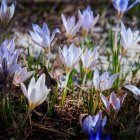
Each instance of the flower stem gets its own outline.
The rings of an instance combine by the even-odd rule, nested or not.
[[[116,27],[115,36],[114,34],[114,39],[113,54],[113,73],[119,73],[120,71],[120,65],[119,56],[120,50],[119,52],[120,48],[118,46],[118,37],[119,29],[120,19],[117,19]],[[115,83],[115,88],[118,89],[119,83],[119,77],[118,79]]]
[[[25,126],[26,122],[28,119],[29,117],[31,123],[30,115],[32,111],[32,110],[28,108],[27,114],[25,119],[22,125],[22,128]]]
[[[19,128],[19,136],[18,136],[20,140],[22,138],[23,130],[25,129],[23,129],[29,117],[30,125],[30,129],[32,129],[31,122],[31,115],[30,117],[32,110],[33,109],[28,108],[27,113],[25,119]]]
[[[114,48],[115,52],[117,52],[117,48],[118,44],[117,46],[118,41],[118,37],[119,27],[120,20],[117,20],[116,27],[116,29],[114,37]]]
[[[46,54],[46,61],[47,59],[46,64],[46,68],[49,70],[50,56],[50,48],[48,48],[48,52]]]
[[[63,107],[66,99],[67,93],[67,86],[69,78],[71,72],[69,71],[66,75],[65,86],[64,91],[62,97],[62,107]]]
[[[78,108],[79,108],[81,103],[81,99],[82,89],[84,86],[86,81],[87,73],[88,72],[86,72],[83,79],[82,86],[82,87],[80,90],[78,100]]]

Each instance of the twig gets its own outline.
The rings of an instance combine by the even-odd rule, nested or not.
[[[65,133],[63,133],[55,129],[51,128],[43,127],[45,126],[37,124],[33,122],[32,121],[33,126],[37,127],[41,129],[42,129],[56,133],[65,137],[69,137],[70,136]]]

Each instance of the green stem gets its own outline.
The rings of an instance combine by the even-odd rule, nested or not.
[[[82,88],[80,90],[78,100],[78,107],[80,107],[81,101],[82,89],[84,86],[86,81],[87,73],[85,73],[82,84]]]
[[[32,110],[28,108],[27,114],[25,119],[22,125],[22,128],[25,126],[26,122],[28,119],[29,117],[30,119],[30,113],[31,115]],[[30,121],[31,121],[32,120],[30,120]]]
[[[19,139],[22,139],[23,134],[22,136],[23,132],[24,129],[23,129],[29,117],[30,125],[30,126],[32,130],[31,123],[31,118],[30,113],[31,115],[32,110],[28,108],[28,109],[25,119],[19,128],[19,137],[18,135]]]
[[[50,57],[50,49],[49,47],[48,52],[46,55],[46,61],[47,59],[46,63],[47,61],[46,66],[49,71],[49,69]]]
[[[65,86],[64,91],[62,97],[62,107],[63,107],[66,99],[67,93],[67,86],[69,78],[71,72],[69,71],[66,75]]]
[[[116,29],[114,37],[114,48],[115,52],[117,52],[117,48],[118,44],[117,46],[118,41],[118,37],[119,27],[120,20],[117,20]]]
[[[114,41],[113,54],[113,73],[119,73],[120,71],[120,66],[119,55],[120,51],[119,53],[118,41],[118,37],[119,29],[120,19],[118,19],[116,25],[116,29],[114,37]],[[119,79],[120,75],[115,83],[115,88],[118,89],[119,83]]]

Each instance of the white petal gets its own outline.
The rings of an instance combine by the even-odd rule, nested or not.
[[[28,95],[27,90],[24,84],[22,82],[21,84],[21,88],[23,93],[26,97],[27,99],[28,97]]]
[[[100,92],[100,96],[106,108],[109,109],[109,102],[107,98],[101,93]]]
[[[96,79],[99,79],[99,71],[96,69],[95,68],[93,79],[93,83],[96,90],[98,89],[99,85],[99,80]]]
[[[31,93],[32,90],[35,86],[35,77],[31,77],[33,78],[31,79],[29,84],[28,87],[28,94]]]
[[[116,79],[117,79],[118,75],[119,74],[113,74],[109,79],[108,89],[109,88],[111,88]]]
[[[40,88],[40,87],[45,85],[45,74],[43,73],[39,78],[36,83],[35,86],[35,88]]]
[[[56,33],[59,33],[60,35],[60,30],[59,29],[55,29],[52,34],[52,35],[50,39],[50,44],[52,42],[54,38]]]
[[[62,17],[63,24],[65,28],[66,32],[68,32],[68,27],[66,18],[62,13],[61,17]]]
[[[130,85],[123,86],[129,90],[135,95],[136,99],[140,99],[140,89],[139,89],[135,86],[131,85]]]

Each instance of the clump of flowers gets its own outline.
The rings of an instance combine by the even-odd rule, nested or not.
[[[12,111],[15,116],[17,110],[18,113],[23,115],[17,115],[17,121],[19,116],[21,121],[24,116],[25,109],[27,112],[27,118],[25,118],[25,122],[30,115],[33,110],[37,115],[42,116],[43,113],[42,123],[47,114],[51,116],[54,111],[59,112],[59,109],[67,111],[69,106],[74,106],[79,114],[82,110],[85,114],[80,114],[80,124],[84,132],[90,135],[92,134],[96,136],[100,130],[103,130],[106,124],[113,125],[116,120],[116,116],[120,110],[127,95],[127,93],[119,97],[117,94],[122,92],[119,92],[121,85],[120,83],[126,79],[121,77],[123,74],[123,65],[121,65],[121,61],[124,56],[127,58],[128,51],[136,48],[140,40],[140,36],[133,33],[130,28],[126,29],[124,25],[121,21],[123,14],[140,1],[138,0],[134,1],[129,7],[129,0],[112,0],[114,6],[118,12],[117,24],[114,38],[112,35],[112,30],[109,31],[109,38],[106,44],[113,46],[106,49],[105,56],[109,62],[106,71],[100,75],[99,70],[104,71],[102,64],[102,57],[104,55],[97,47],[91,48],[97,44],[93,42],[93,38],[89,35],[99,19],[99,14],[94,18],[93,12],[89,6],[82,12],[78,9],[78,19],[74,16],[68,17],[66,18],[64,14],[61,15],[67,41],[65,43],[65,39],[62,33],[61,39],[64,44],[59,45],[58,60],[56,60],[57,65],[56,67],[53,61],[49,58],[57,59],[56,55],[50,56],[52,43],[57,34],[61,31],[57,28],[51,33],[46,23],[44,23],[42,27],[36,24],[32,24],[33,31],[29,31],[32,41],[43,49],[45,53],[41,52],[38,58],[34,58],[29,51],[24,51],[26,58],[28,55],[27,61],[23,58],[24,60],[20,61],[19,52],[16,48],[15,43],[15,37],[11,40],[5,40],[0,47],[0,87],[2,94],[0,101],[0,108],[1,106],[0,114],[1,118],[6,122],[10,119],[15,121],[15,123],[10,123],[18,125],[11,114]],[[15,9],[15,4],[13,3],[9,6],[7,5],[7,1],[3,0],[0,9],[0,25],[2,30],[5,29],[4,33],[7,29],[13,16]],[[60,69],[63,71],[62,67],[55,73],[55,68],[59,66],[59,56],[63,64],[66,74],[66,78],[63,85],[64,89],[61,94],[58,89],[56,80],[54,78],[59,77]],[[132,85],[127,85],[124,87],[133,92],[134,97],[138,100],[140,100],[140,90],[136,87]],[[34,110],[38,106],[44,102],[48,100],[46,107],[48,112],[39,113]],[[140,68],[138,59],[135,67],[138,67],[131,73],[137,73]],[[107,117],[102,114],[113,115],[109,123],[107,123]],[[21,90],[27,99],[28,103],[28,106],[25,105],[26,100],[22,98]],[[78,34],[79,32],[78,44],[77,42],[73,43]],[[6,36],[2,33],[0,37],[2,41]],[[30,125],[31,127],[30,131],[32,131],[32,123],[30,117]],[[109,96],[105,96],[109,94],[107,90],[111,90]],[[113,87],[117,92],[112,92]],[[34,74],[34,77],[30,79],[29,78]],[[121,32],[119,27],[121,22]],[[68,96],[68,100],[66,103],[65,101]],[[22,129],[25,123],[23,123],[21,129]],[[26,83],[27,82],[28,86],[26,89]],[[26,63],[26,67],[22,65]],[[111,71],[112,75],[107,71]],[[30,80],[28,84],[27,78]],[[49,94],[51,90],[53,94]],[[58,104],[60,100],[62,104]],[[55,76],[53,78],[49,75]],[[45,55],[45,62],[44,59],[44,53]],[[77,71],[74,69],[79,68]],[[18,89],[20,85],[21,89]],[[38,78],[37,81],[34,79]],[[67,95],[67,90],[69,94]]]
[[[15,40],[11,40],[9,43],[6,39],[6,41],[4,41],[2,45],[0,47],[0,71],[1,77],[3,80],[4,81],[8,82],[15,72],[20,69],[20,65],[17,63],[18,55],[18,51],[13,49],[15,49],[15,44],[12,42]]]

